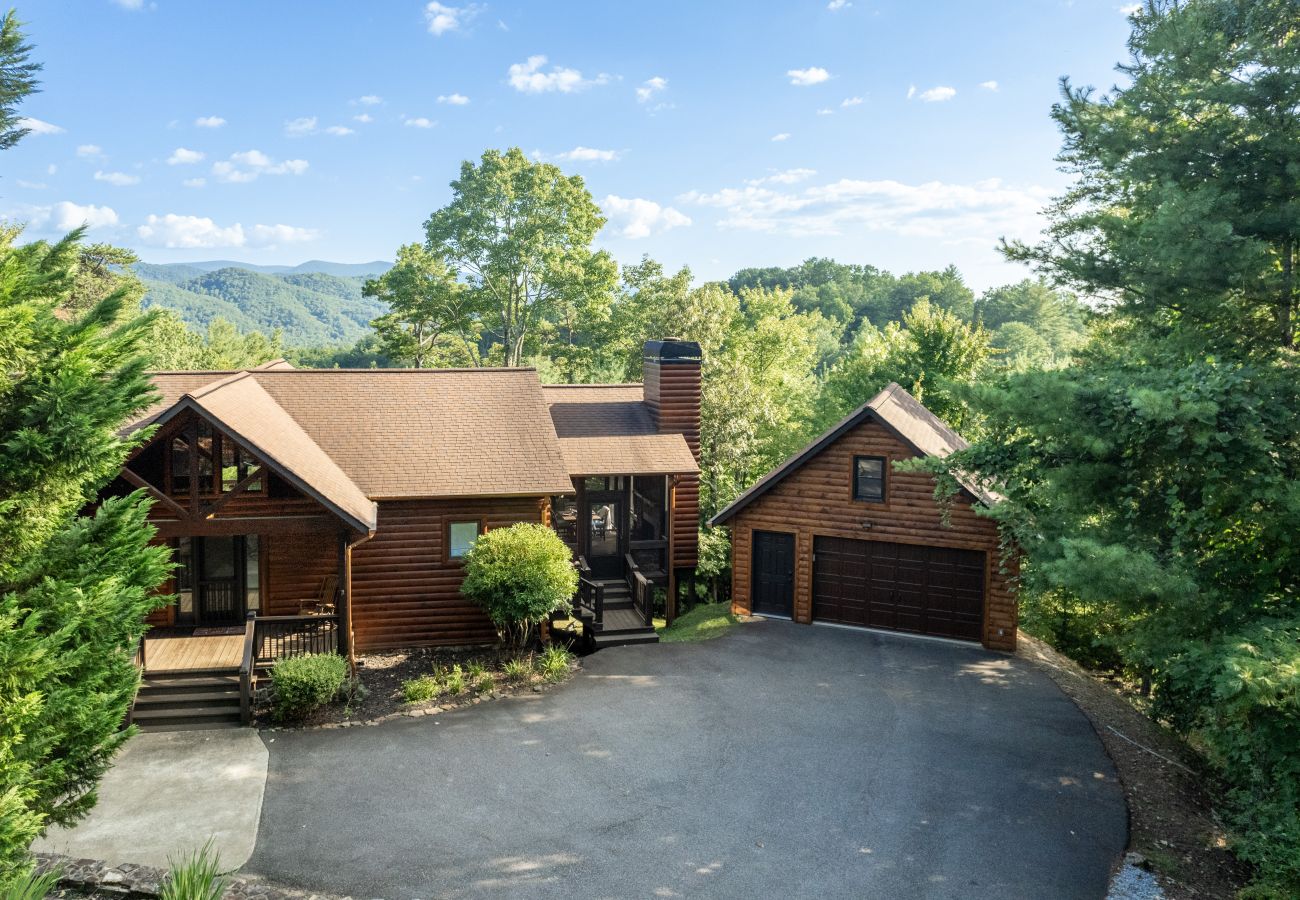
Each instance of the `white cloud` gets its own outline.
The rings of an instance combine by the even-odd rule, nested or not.
[[[852,6],[852,3],[847,0],[830,0],[826,8],[831,11],[838,11]]]
[[[146,224],[137,227],[137,234],[145,244],[169,248],[272,247],[288,243],[299,243],[315,239],[319,233],[315,230],[281,224],[271,225],[256,224],[246,230],[239,222],[229,226],[220,226],[210,218],[170,213],[162,216],[152,214],[147,217]]]
[[[675,209],[643,198],[624,198],[610,193],[601,203],[601,207],[613,226],[618,236],[629,239],[640,239],[678,227],[689,226],[692,219]]]
[[[92,229],[114,226],[119,222],[117,213],[109,206],[81,205],[67,201],[62,201],[49,206],[29,207],[16,217],[25,219],[35,230],[65,232],[84,224]]]
[[[261,175],[301,175],[310,167],[306,160],[294,159],[277,162],[257,149],[232,154],[228,160],[214,163],[211,172],[220,181],[230,183],[246,183],[254,181]]]
[[[779,171],[773,174],[755,179],[745,180],[746,184],[755,186],[769,183],[782,184],[793,184],[806,180],[816,174],[816,170],[809,168],[793,168]]]
[[[1117,8],[1120,13],[1126,16],[1131,16],[1141,12],[1143,8],[1142,3],[1132,3]]]
[[[458,93],[454,93],[449,95],[441,95],[436,98],[438,103],[461,106],[470,104],[470,99],[466,96]]]
[[[860,96],[850,96],[841,101],[840,106],[843,108],[848,108],[860,105],[864,103],[864,99]]]
[[[188,188],[203,188],[206,184],[206,179],[202,177],[198,177],[194,178],[186,179],[181,183]]]
[[[428,129],[432,128],[437,124],[436,121],[423,117],[407,117],[403,120],[405,126],[423,129]]]
[[[226,120],[219,116],[207,116],[197,118],[194,123],[197,127],[214,129],[222,127],[226,124]]]
[[[832,77],[826,69],[819,67],[810,67],[805,69],[791,69],[786,72],[792,84],[798,86],[809,86],[818,84],[828,80]]]
[[[299,117],[291,120],[287,120],[284,124],[284,132],[286,136],[293,137],[307,136],[316,132],[318,120],[314,115],[309,117]]]
[[[330,126],[325,129],[326,133],[336,136],[344,136],[356,133],[353,129],[345,126],[337,125]]]
[[[547,62],[546,55],[533,55],[528,58],[526,62],[513,64],[508,68],[508,83],[517,90],[524,93],[541,93],[553,91],[564,93],[570,93],[582,90],[595,85],[602,85],[611,81],[611,77],[603,72],[593,79],[585,79],[580,71],[570,68],[552,66],[549,72],[543,72],[542,68]]]
[[[791,133],[782,132],[772,136],[770,140],[773,142],[782,142],[786,141],[791,137]]]
[[[105,182],[117,186],[130,186],[139,183],[140,177],[121,172],[112,172],[96,171],[93,176],[95,180]]]
[[[582,146],[578,146],[571,150],[557,154],[554,158],[558,160],[580,162],[610,162],[618,160],[622,154],[618,151],[590,148]]]
[[[53,175],[57,173],[58,169],[56,164],[52,163],[47,166],[47,172],[49,175]]]
[[[138,11],[143,9],[143,0],[112,0],[115,4],[124,9],[132,11]]]
[[[187,149],[182,147],[175,150],[167,160],[168,165],[184,165],[197,163],[203,160],[206,156],[203,152]]]
[[[373,94],[361,96],[356,102],[362,105],[370,106],[379,105],[383,103],[382,97]]]
[[[710,193],[693,191],[678,198],[683,202],[720,210],[719,227],[802,237],[878,231],[947,243],[978,243],[992,247],[1002,235],[1032,239],[1042,227],[1040,211],[1053,193],[1046,187],[1011,188],[995,178],[966,185],[933,181],[910,185],[892,180],[842,180],[787,191],[754,183]]]
[[[830,108],[821,108],[816,111],[816,115],[823,116],[827,116],[834,115],[835,111]]]
[[[919,99],[925,102],[943,102],[952,99],[957,93],[954,88],[947,86],[937,86],[926,90],[919,93]],[[909,89],[909,100],[914,93],[914,89]]]
[[[910,85],[906,95],[906,99],[911,100],[915,95],[917,90],[915,85]]]
[[[63,133],[65,129],[59,126],[31,117],[24,117],[19,119],[17,123],[18,127],[29,129],[32,134],[39,135],[46,135]]]
[[[999,89],[999,83],[995,80],[988,80],[990,81],[981,82],[979,85],[980,88],[993,92],[997,92]]]
[[[36,190],[42,190],[48,187],[47,183],[37,182],[32,182],[22,179],[17,179],[17,185],[25,189]]]
[[[99,145],[89,144],[83,144],[76,147],[76,155],[80,157],[87,158],[96,157],[102,155],[102,149]]]
[[[464,7],[453,7],[437,2],[429,2],[425,8],[425,15],[428,31],[435,36],[440,36],[445,33],[458,30],[470,21],[481,11],[482,7],[475,3]]]
[[[363,113],[353,117],[354,121],[362,123],[370,123],[374,121],[373,117],[367,113]]]
[[[665,90],[668,84],[667,79],[659,76],[655,76],[642,83],[642,85],[636,88],[636,96],[639,103],[644,103],[648,101],[657,94]]]

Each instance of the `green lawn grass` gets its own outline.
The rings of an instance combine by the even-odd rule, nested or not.
[[[739,619],[730,613],[730,603],[723,602],[714,604],[703,604],[678,617],[671,628],[665,626],[664,619],[655,619],[654,623],[661,642],[686,642],[706,640],[721,636],[739,623]]]

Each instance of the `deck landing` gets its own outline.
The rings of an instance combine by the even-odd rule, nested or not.
[[[171,635],[146,637],[145,658],[145,670],[147,674],[175,673],[194,671],[230,670],[238,671],[241,665],[244,641],[244,634],[211,636]]]

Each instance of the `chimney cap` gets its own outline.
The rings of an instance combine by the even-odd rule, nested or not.
[[[647,341],[644,346],[643,359],[665,363],[697,363],[701,361],[702,355],[700,346],[697,342],[683,340],[676,337],[667,337],[663,339]]]

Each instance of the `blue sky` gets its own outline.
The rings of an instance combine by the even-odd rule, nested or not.
[[[945,2],[791,0],[787,2],[530,3],[402,0],[351,4],[69,0],[19,5],[44,70],[42,91],[22,108],[41,128],[0,159],[0,214],[28,222],[28,235],[44,237],[86,219],[93,238],[130,246],[153,262],[224,258],[263,263],[390,259],[398,244],[420,239],[427,214],[446,203],[460,163],[491,147],[518,146],[583,177],[610,220],[597,241],[626,263],[648,253],[671,267],[689,265],[699,279],[721,278],[746,265],[790,265],[815,254],[902,272],[957,264],[976,289],[1024,277],[994,250],[1000,235],[1032,237],[1041,224],[1036,211],[1067,183],[1053,160],[1060,139],[1048,115],[1061,77],[1109,88],[1129,29],[1119,1]]]

